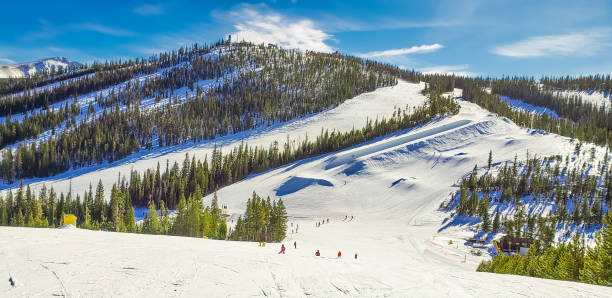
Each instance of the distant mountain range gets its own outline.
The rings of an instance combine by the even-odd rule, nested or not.
[[[16,64],[6,65],[0,65],[0,78],[19,78],[31,76],[40,71],[50,71],[53,69],[57,70],[72,67],[77,67],[82,65],[81,63],[69,60],[68,58],[62,57],[53,57],[30,62]]]

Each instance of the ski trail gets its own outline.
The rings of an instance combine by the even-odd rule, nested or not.
[[[59,282],[61,286],[62,291],[63,295],[62,293],[63,298],[68,296],[68,293],[62,280],[55,271],[51,269],[47,266],[42,264],[40,264],[43,268],[51,272],[56,278]]]

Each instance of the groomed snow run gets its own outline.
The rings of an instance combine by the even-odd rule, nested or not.
[[[363,145],[301,161],[254,176],[224,188],[218,192],[220,204],[227,205],[231,224],[236,222],[253,190],[263,197],[282,198],[287,208],[289,219],[288,236],[284,242],[288,253],[279,256],[280,243],[272,243],[260,248],[257,243],[224,241],[180,237],[101,232],[71,229],[0,228],[0,276],[5,276],[5,281],[0,283],[0,296],[163,297],[264,297],[525,297],[612,297],[612,288],[570,282],[474,272],[483,257],[473,256],[467,253],[461,237],[468,237],[451,228],[445,228],[443,221],[447,214],[436,209],[456,188],[455,183],[476,164],[486,164],[489,150],[493,150],[495,162],[513,159],[515,154],[523,155],[527,149],[539,155],[565,154],[575,147],[567,138],[519,128],[509,120],[495,116],[471,103],[460,101],[461,109],[458,115],[435,120],[423,126],[378,139]],[[358,111],[375,111],[381,95],[392,93],[393,88],[412,88],[417,85],[401,84],[396,87],[382,89],[323,113],[270,130],[253,134],[250,138],[267,145],[271,139],[284,139],[288,132],[297,137],[306,131],[320,132],[321,125],[337,124],[327,128],[350,129]],[[117,177],[116,171],[129,169],[134,165],[126,164],[109,172],[88,173],[89,178]],[[398,99],[415,100],[419,92],[396,94]],[[209,144],[189,150],[209,150]],[[10,275],[15,282],[14,288],[6,281]],[[148,168],[157,162],[142,160]],[[320,257],[313,256],[317,248],[321,253]],[[182,159],[184,152],[178,152],[176,158]],[[324,219],[330,222],[316,227]],[[210,195],[203,202],[210,204]]]

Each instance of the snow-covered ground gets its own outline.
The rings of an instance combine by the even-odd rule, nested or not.
[[[472,236],[470,232],[446,227],[442,221],[448,215],[437,208],[455,190],[457,181],[476,164],[486,164],[489,150],[493,150],[495,162],[508,160],[528,150],[543,156],[571,152],[575,147],[567,138],[519,128],[507,119],[498,117],[469,102],[460,101],[461,109],[458,115],[435,120],[420,127],[399,132],[352,148],[297,162],[253,176],[218,191],[220,204],[227,205],[231,224],[236,222],[253,190],[262,196],[281,197],[287,207],[290,223],[285,244],[288,248],[286,256],[277,254],[280,244],[269,243],[265,248],[254,243],[61,229],[0,228],[0,275],[13,278],[17,286],[11,287],[8,282],[0,283],[0,292],[12,296],[186,296],[212,296],[335,297],[340,296],[363,297],[389,296],[398,297],[483,297],[553,296],[612,297],[612,288],[569,282],[475,272],[475,268],[484,257],[470,255],[464,240]],[[390,115],[393,106],[420,105],[425,99],[419,92],[424,86],[401,82],[396,86],[361,95],[325,112],[271,128],[215,140],[229,149],[245,138],[250,145],[267,145],[274,140],[284,141],[288,133],[293,138],[309,133],[313,138],[323,128],[346,130],[364,125],[366,117]],[[102,168],[90,170],[72,179],[73,191],[82,191],[93,180],[100,178],[107,184],[115,181],[119,172],[154,167],[157,161],[182,160],[186,151],[200,158],[212,148],[214,142],[205,142],[192,147],[182,147],[148,153]],[[60,191],[67,191],[69,181],[55,178],[46,182]],[[317,228],[316,221],[330,220]],[[317,249],[321,251],[321,258],[313,255]],[[336,257],[338,251],[342,251],[342,259]],[[204,200],[207,205],[211,199],[209,195]]]

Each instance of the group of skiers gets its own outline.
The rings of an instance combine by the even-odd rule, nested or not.
[[[284,244],[282,244],[281,247],[280,252],[279,250],[278,254],[285,254],[286,248]],[[315,256],[321,256],[321,254],[319,250],[317,249],[316,253],[315,251]],[[338,251],[337,256],[339,258],[343,257],[341,251]],[[298,242],[294,241],[294,248],[297,249],[297,243]],[[355,252],[354,259],[356,259],[358,258],[358,254],[356,253]]]
[[[329,218],[325,219],[321,220],[323,221],[317,221],[315,226],[318,227],[326,223],[329,223]],[[278,254],[285,254],[286,250],[286,246],[282,243],[280,251],[279,250]],[[351,216],[345,215],[345,219],[342,221],[351,221],[355,218],[352,214]],[[292,233],[298,233],[297,232],[299,228],[299,224],[296,224],[296,228],[294,230],[293,227],[293,223],[291,223]],[[315,253],[315,256],[321,256],[321,252],[317,249]],[[337,256],[339,258],[343,257],[341,251],[338,251]],[[294,249],[297,249],[297,243],[298,242],[294,241]],[[357,253],[355,253],[354,258],[355,259],[359,258],[358,257]]]
[[[316,222],[315,227],[320,227],[322,224],[329,223],[329,218],[325,219],[323,219],[323,220],[319,222],[319,221]],[[342,221],[351,221],[355,218],[354,217],[352,214],[350,217],[347,215],[345,215],[345,219]]]

